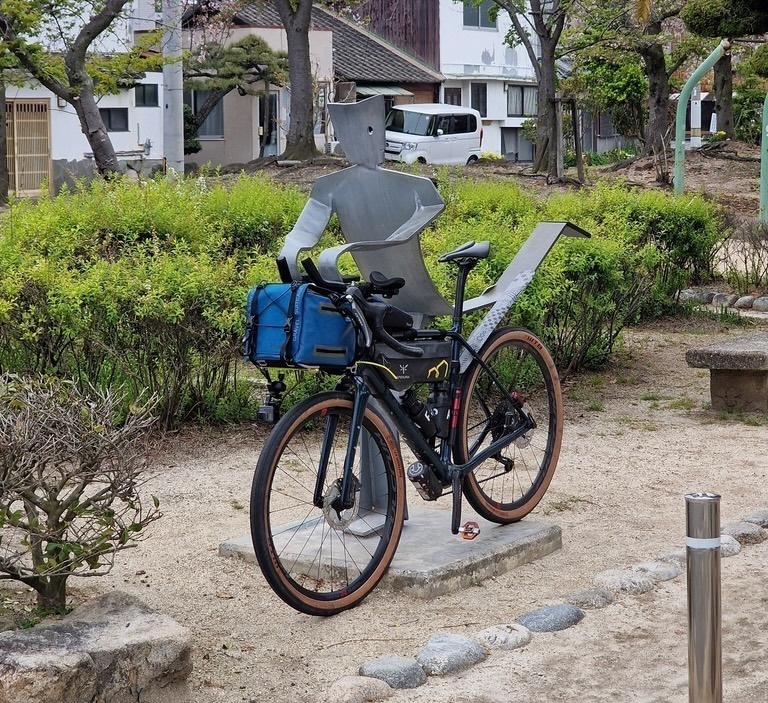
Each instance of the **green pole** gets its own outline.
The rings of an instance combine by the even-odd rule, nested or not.
[[[760,189],[760,214],[759,219],[761,223],[768,224],[768,93],[764,101],[762,125],[761,150],[761,166]]]
[[[707,72],[731,47],[730,39],[723,39],[716,49],[709,56],[694,72],[686,82],[679,96],[676,113],[674,191],[676,195],[682,195],[684,187],[685,132],[685,120],[688,102],[693,89]]]

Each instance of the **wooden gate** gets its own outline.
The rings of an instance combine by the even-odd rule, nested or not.
[[[7,134],[7,161],[9,177],[9,190],[18,195],[35,195],[40,193],[44,183],[50,183],[51,171],[49,101],[44,100],[8,100],[6,104]]]

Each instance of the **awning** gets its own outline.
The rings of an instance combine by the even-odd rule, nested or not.
[[[394,86],[362,86],[358,85],[355,90],[358,94],[370,96],[378,95],[391,96],[408,96],[413,97],[414,94],[402,88]]]

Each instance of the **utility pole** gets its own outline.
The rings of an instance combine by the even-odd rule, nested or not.
[[[163,0],[163,55],[164,59],[163,74],[163,100],[164,104],[163,125],[164,150],[166,169],[172,168],[180,175],[184,174],[183,103],[183,90],[181,25],[182,7],[181,0]]]

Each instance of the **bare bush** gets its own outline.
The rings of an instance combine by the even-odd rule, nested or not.
[[[732,235],[724,242],[720,254],[721,258],[720,267],[726,280],[740,292],[745,293],[768,287],[768,224],[762,223],[754,217],[731,217],[728,225]]]
[[[140,495],[151,428],[155,421],[151,414],[152,403],[131,409],[125,418],[117,418],[123,399],[112,391],[85,396],[71,383],[52,378],[0,375],[0,579],[16,579],[37,590],[38,604],[46,610],[63,610],[66,602],[66,581],[69,576],[103,575],[112,568],[115,554],[141,538],[147,525],[160,517],[158,500],[153,497],[151,507],[143,506]]]

